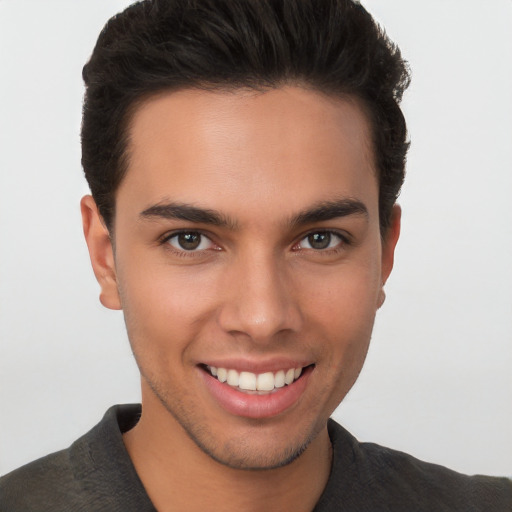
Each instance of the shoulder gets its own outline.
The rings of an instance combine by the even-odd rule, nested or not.
[[[366,479],[380,496],[386,496],[397,505],[406,502],[417,507],[423,506],[425,510],[468,511],[512,511],[512,481],[507,479],[480,475],[470,476],[459,473],[442,466],[422,461],[405,453],[370,443],[361,443],[354,452],[356,465],[361,469],[360,475]]]
[[[0,510],[8,510],[13,512],[31,510],[37,510],[41,511],[65,509],[65,507],[73,505],[75,500],[72,498],[80,495],[80,491],[74,478],[70,457],[70,450],[66,449],[44,457],[19,468],[8,474],[0,479],[0,493],[2,497]]]
[[[479,476],[467,476],[438,465],[421,461],[405,453],[387,448],[371,443],[360,443],[350,434],[335,422],[330,422],[329,429],[334,448],[333,467],[328,486],[330,499],[353,502],[355,509],[367,510],[420,511],[487,511],[512,511],[512,481],[506,478]]]
[[[26,465],[0,478],[0,512],[27,512],[31,511],[44,512],[85,511],[89,512],[98,510],[121,511],[136,510],[141,511],[154,510],[136,473],[122,441],[122,433],[132,427],[138,420],[140,413],[140,406],[136,405],[116,406],[109,409],[101,421],[96,426],[66,449],[47,456]]]

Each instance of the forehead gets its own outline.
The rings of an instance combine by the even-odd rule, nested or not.
[[[346,197],[364,199],[369,210],[377,209],[377,182],[371,146],[369,125],[363,108],[352,98],[340,99],[297,87],[286,87],[262,92],[239,90],[228,92],[190,90],[161,94],[144,102],[134,113],[129,130],[129,162],[127,174],[118,191],[117,203],[128,202],[142,210],[163,201],[179,201],[217,209],[221,204],[229,215],[237,217],[245,212],[264,211],[268,214],[285,215],[304,208],[306,204]]]

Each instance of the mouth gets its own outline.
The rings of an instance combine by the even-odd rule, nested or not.
[[[305,366],[289,367],[287,363],[283,363],[287,366],[280,368],[275,366],[274,371],[263,371],[267,368],[262,368],[260,373],[253,372],[241,368],[237,369],[221,366],[214,366],[210,364],[202,364],[198,365],[205,387],[214,401],[230,414],[241,417],[256,419],[263,419],[277,416],[291,409],[300,399],[306,391],[315,363]]]
[[[260,395],[272,393],[286,386],[289,386],[299,379],[305,370],[315,365],[311,365],[304,367],[288,368],[284,368],[274,372],[255,373],[247,371],[238,371],[235,369],[203,365],[204,370],[221,383],[225,383],[231,387],[243,393]]]

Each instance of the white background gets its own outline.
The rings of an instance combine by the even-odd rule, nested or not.
[[[468,473],[512,474],[512,86],[512,0],[433,0],[426,2],[406,0],[368,0],[364,3],[401,47],[413,70],[413,83],[403,103],[412,140],[407,179],[400,201],[404,209],[402,238],[399,244],[395,270],[387,286],[388,300],[379,314],[367,363],[356,386],[334,416],[359,438],[384,444]],[[102,310],[81,231],[78,202],[87,189],[81,174],[79,132],[82,93],[81,70],[106,19],[129,3],[121,0],[0,0],[0,473],[65,446],[94,425],[110,404],[139,401],[138,373],[127,343],[121,313]]]

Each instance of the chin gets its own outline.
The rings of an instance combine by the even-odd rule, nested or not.
[[[252,471],[262,471],[276,469],[289,465],[301,456],[313,439],[313,435],[291,445],[289,437],[287,440],[288,444],[285,446],[274,443],[269,443],[268,440],[256,444],[254,438],[249,440],[246,438],[233,438],[221,445],[214,441],[210,443],[207,440],[198,438],[193,432],[186,431],[189,436],[202,451],[212,459],[221,464],[232,469]]]
[[[294,422],[292,427],[290,418],[285,417],[260,420],[233,417],[231,421],[218,421],[201,414],[191,414],[191,409],[185,410],[184,404],[187,403],[187,396],[178,401],[171,399],[168,393],[159,391],[157,387],[151,386],[154,394],[166,411],[179,426],[181,431],[205,454],[215,461],[227,467],[239,470],[269,470],[287,466],[300,457],[310,444],[317,436],[325,424],[317,421],[312,424]]]

